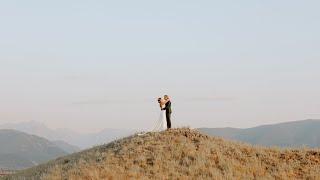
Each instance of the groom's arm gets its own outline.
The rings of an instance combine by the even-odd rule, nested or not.
[[[168,110],[170,105],[171,105],[171,103],[169,99],[166,103],[168,103],[168,107],[167,105],[161,110]]]

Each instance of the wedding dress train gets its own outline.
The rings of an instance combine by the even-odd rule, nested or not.
[[[153,128],[151,130],[144,133],[140,133],[137,135],[143,135],[147,133],[148,132],[158,132],[166,130],[166,112],[167,111],[163,110],[160,111],[160,115],[158,120],[155,124]],[[165,107],[161,107],[161,108],[162,109]]]
[[[152,130],[152,132],[157,132],[162,131],[166,129],[166,112],[165,110],[161,110],[159,118]]]

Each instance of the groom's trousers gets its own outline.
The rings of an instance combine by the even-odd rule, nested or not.
[[[166,111],[166,115],[167,127],[168,129],[171,128],[171,113],[168,111]]]

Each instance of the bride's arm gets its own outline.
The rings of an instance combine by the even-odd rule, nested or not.
[[[159,105],[160,103],[160,107],[164,104],[164,100],[161,99]]]
[[[163,101],[160,97],[158,100],[158,101],[160,109],[162,109]]]
[[[160,103],[160,106],[161,110],[165,110],[166,108],[167,107],[163,108],[162,109],[163,105],[164,105],[169,101],[162,99]]]

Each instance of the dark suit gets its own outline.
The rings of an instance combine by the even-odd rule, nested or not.
[[[168,101],[165,105],[164,111],[165,109],[166,111],[166,115],[167,127],[168,129],[171,128],[171,115],[172,111],[171,106],[171,101]]]

